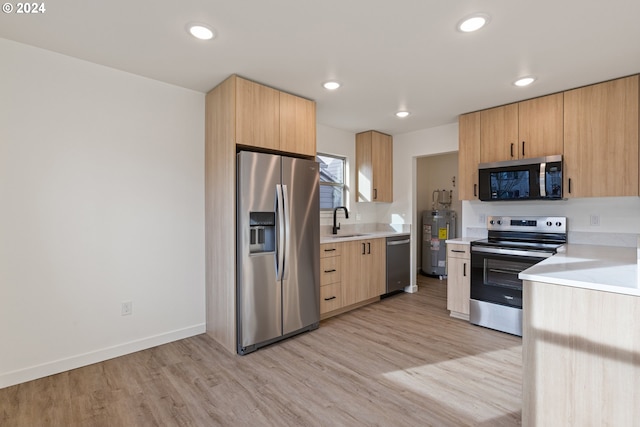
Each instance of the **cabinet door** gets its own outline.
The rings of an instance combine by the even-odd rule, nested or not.
[[[236,144],[270,149],[279,150],[280,132],[280,92],[274,89],[241,78],[236,76]]]
[[[357,241],[343,242],[341,259],[342,265],[342,300],[343,306],[351,305],[366,299],[361,285],[363,281],[361,270],[364,256],[366,255],[366,245],[364,241],[359,240]]]
[[[469,312],[470,286],[470,268],[469,245],[461,245],[449,244],[447,247],[447,267],[448,271],[447,284],[447,309],[454,313],[460,314],[468,316]]]
[[[458,169],[459,179],[459,200],[478,200],[478,165],[480,162],[480,112],[461,115],[459,118],[459,156],[458,161],[459,165]]]
[[[638,196],[638,128],[639,76],[629,77],[564,92],[564,163],[565,197]]]
[[[372,132],[364,132],[356,135],[356,177],[357,199],[358,202],[369,202],[373,201],[373,172],[372,149]]]
[[[531,158],[563,154],[563,94],[560,93],[524,101],[518,104],[518,131],[519,135],[518,158]]]
[[[393,202],[393,176],[392,172],[393,156],[392,137],[389,135],[373,132],[372,139],[372,154],[373,172],[373,200],[380,202]]]
[[[366,254],[363,258],[365,264],[362,268],[362,275],[365,279],[363,285],[364,299],[375,298],[385,293],[386,285],[386,239],[374,239],[366,242]]]
[[[386,239],[361,240],[343,243],[342,262],[342,279],[343,305],[347,306],[380,296],[385,293],[385,283]]]
[[[316,156],[316,106],[315,102],[296,96],[286,93],[280,91],[280,150],[282,151],[312,156]]]
[[[480,151],[482,163],[493,162],[515,159],[518,159],[518,104],[511,104],[509,105],[484,110],[480,112],[481,128],[481,146]]]

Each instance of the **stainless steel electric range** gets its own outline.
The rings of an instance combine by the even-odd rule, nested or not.
[[[471,280],[470,323],[517,335],[522,337],[522,281],[517,277],[520,272],[555,254],[559,247],[567,242],[567,217],[528,217],[490,216],[487,221],[488,239],[471,242]]]

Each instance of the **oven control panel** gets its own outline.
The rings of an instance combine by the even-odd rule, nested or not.
[[[490,231],[510,231],[531,232],[554,233],[566,233],[567,217],[532,217],[510,216],[489,216],[487,219],[487,229]]]

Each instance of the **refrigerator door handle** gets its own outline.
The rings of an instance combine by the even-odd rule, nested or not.
[[[283,206],[284,228],[285,238],[284,242],[283,263],[284,268],[283,270],[282,279],[284,280],[288,279],[289,273],[289,266],[287,261],[288,255],[290,248],[290,238],[291,234],[290,225],[290,220],[289,216],[288,209],[290,205],[287,185],[282,185],[283,202]]]
[[[280,282],[283,278],[284,268],[284,249],[285,229],[284,206],[284,202],[282,185],[278,184],[276,186],[276,199],[278,222],[278,235],[276,253],[276,280]]]

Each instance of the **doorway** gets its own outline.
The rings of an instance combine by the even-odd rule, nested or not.
[[[423,211],[430,210],[434,207],[433,202],[434,191],[438,190],[451,191],[451,204],[450,209],[456,212],[457,216],[455,235],[457,237],[461,236],[461,222],[462,204],[458,197],[458,152],[450,152],[452,153],[441,154],[430,156],[416,157],[416,208],[415,217],[418,221],[416,225],[418,228],[417,232],[418,241],[416,246],[417,252],[416,260],[419,272],[422,268],[422,241],[423,241],[421,220]],[[435,207],[442,208],[436,202]]]

